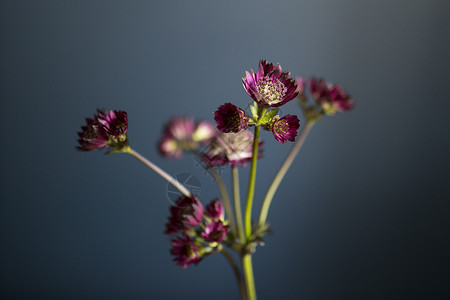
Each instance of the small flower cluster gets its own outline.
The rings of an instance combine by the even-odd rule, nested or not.
[[[300,76],[296,80],[299,90],[298,98],[308,120],[316,120],[320,118],[324,115],[333,115],[339,112],[350,110],[355,106],[351,98],[345,90],[339,85],[328,82],[321,78],[312,77],[306,80]],[[309,89],[309,93],[314,101],[314,105],[307,105],[307,89]]]
[[[226,103],[220,106],[214,115],[218,130],[224,133],[239,133],[245,130],[250,126],[261,126],[266,130],[271,131],[278,142],[283,143],[289,141],[294,142],[300,125],[298,117],[291,115],[280,117],[276,108],[285,104],[295,98],[299,94],[296,81],[290,77],[290,72],[282,72],[282,67],[278,64],[274,65],[261,59],[257,72],[251,71],[246,71],[245,76],[242,80],[244,89],[247,93],[254,101],[254,105],[250,107],[252,113],[251,117],[247,116],[242,109],[230,103]]]
[[[196,121],[188,117],[173,117],[165,126],[157,147],[163,156],[169,158],[180,158],[185,151],[194,153],[211,169],[216,166],[228,165],[232,167],[245,166],[250,160],[255,167],[257,159],[262,156],[262,143],[259,139],[260,129],[271,131],[275,139],[280,143],[295,142],[300,125],[298,117],[294,115],[279,116],[279,107],[298,97],[307,121],[303,136],[299,141],[300,147],[312,124],[325,115],[331,115],[352,109],[354,105],[350,96],[339,86],[314,77],[307,79],[300,77],[292,79],[289,72],[283,72],[279,64],[274,65],[264,60],[260,60],[257,71],[246,71],[242,81],[244,89],[253,101],[248,115],[244,110],[229,102],[220,105],[214,113],[215,126],[207,121]],[[132,155],[159,174],[184,194],[170,209],[170,214],[165,233],[173,237],[171,243],[171,252],[177,264],[185,268],[218,251],[226,253],[224,246],[237,251],[240,256],[253,253],[256,246],[262,242],[262,237],[268,232],[268,225],[265,221],[272,196],[269,191],[279,183],[292,162],[287,160],[283,163],[284,173],[278,173],[264,200],[261,211],[259,225],[252,226],[251,212],[252,196],[247,201],[245,219],[245,226],[235,221],[229,198],[219,175],[214,175],[219,187],[222,186],[221,192],[227,208],[230,225],[236,232],[231,232],[225,219],[224,206],[220,199],[215,199],[204,208],[197,196],[190,196],[190,192],[174,178],[130,148],[127,135],[128,125],[127,112],[111,110],[98,110],[93,118],[86,118],[86,124],[78,134],[79,151],[90,151],[105,148],[110,150],[106,153],[117,152],[126,152]],[[256,168],[251,168],[248,195],[253,195],[255,184]],[[236,218],[241,215],[239,197],[235,197]],[[301,148],[294,146],[289,156],[295,157]],[[237,169],[233,169],[233,179],[237,178]],[[255,126],[254,133],[248,129]],[[249,232],[244,236],[244,228]],[[233,182],[235,188],[240,186]],[[308,103],[308,97],[313,99]]]
[[[167,224],[165,233],[171,235],[178,235],[171,241],[171,254],[175,256],[174,261],[180,266],[184,268],[192,264],[196,264],[203,258],[208,255],[216,252],[226,237],[228,232],[228,227],[227,222],[224,218],[224,207],[222,203],[219,199],[214,199],[205,209],[197,197],[180,197],[176,204],[170,207],[170,216]]]
[[[206,145],[216,135],[216,131],[213,125],[209,122],[205,121],[195,122],[192,118],[184,117],[174,117],[166,124],[161,138],[158,144],[158,149],[163,156],[170,158],[181,158],[183,151],[195,151],[199,148],[201,144]]]
[[[127,134],[128,124],[127,113],[123,111],[110,110],[109,112],[102,110],[97,110],[97,114],[95,114],[94,119],[86,118],[86,125],[82,127],[82,131],[78,133],[79,139],[77,149],[84,151],[91,151],[103,148],[113,148],[109,152],[121,151],[124,147],[128,146]]]

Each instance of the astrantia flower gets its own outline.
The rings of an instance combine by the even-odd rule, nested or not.
[[[220,199],[215,199],[206,206],[205,211],[205,215],[210,218],[213,219],[217,220],[225,218],[224,217],[224,208],[223,204]]]
[[[177,237],[170,242],[172,247],[170,251],[175,257],[173,260],[177,262],[177,265],[181,266],[186,269],[189,265],[198,263],[200,256],[200,248],[188,235],[183,237]]]
[[[184,233],[190,229],[198,225],[202,220],[204,210],[202,205],[199,199],[195,196],[191,197],[186,197],[184,196],[179,198],[179,199],[175,205],[170,207],[171,216],[169,217],[169,221],[166,225],[166,234],[175,235],[181,232]]]
[[[248,127],[249,118],[248,117],[243,110],[230,103],[226,103],[220,106],[214,114],[214,118],[216,122],[217,127],[220,131],[225,133],[242,131]]]
[[[223,223],[223,222],[219,220],[220,221],[213,221],[207,224],[204,230],[201,235],[207,242],[216,242],[218,243],[222,242],[226,235],[228,231],[228,226]]]
[[[122,142],[126,139],[126,135],[128,127],[127,113],[123,111],[115,111],[112,110],[108,112],[104,111],[98,111],[98,121],[102,124],[105,131],[109,135],[118,142]]]
[[[242,77],[244,88],[246,91],[259,106],[267,108],[270,107],[277,107],[283,105],[297,96],[297,84],[290,76],[290,72],[282,72],[282,68],[279,64],[275,65],[267,63],[265,60],[261,60],[256,74],[252,69],[251,72],[246,71],[244,79]]]
[[[86,126],[82,126],[82,132],[78,132],[79,139],[78,141],[80,145],[76,148],[82,151],[91,151],[105,147],[107,147],[108,139],[109,139],[101,124],[97,120],[86,118]]]
[[[317,79],[313,77],[309,81],[309,87],[313,98],[322,108],[325,114],[332,115],[339,111],[344,111],[352,109],[354,105],[349,95],[338,85],[334,85],[321,79]]]
[[[309,79],[309,87],[311,94],[312,98],[319,103],[323,101],[329,101],[332,85],[331,83],[327,82],[321,78],[317,79],[313,77]]]
[[[352,109],[354,106],[354,104],[350,97],[345,90],[344,90],[338,85],[336,85],[332,88],[331,93],[331,103],[330,108],[326,109],[323,104],[324,110],[328,111],[328,114],[333,114],[338,111],[344,111]]]
[[[163,135],[158,144],[158,149],[163,156],[170,158],[178,158],[182,156],[183,151],[193,151],[199,148],[201,143],[207,143],[216,133],[214,126],[210,123],[206,121],[202,121],[196,124],[192,118],[184,117],[173,117],[166,125],[164,129]]]
[[[87,125],[82,127],[82,132],[78,133],[80,139],[78,141],[80,145],[77,148],[82,151],[91,151],[97,149],[111,147],[121,149],[127,144],[127,134],[126,136],[128,126],[127,113],[123,111],[112,110],[108,112],[106,111],[98,110],[93,119],[87,118],[86,121]]]
[[[231,166],[236,166],[240,165],[245,166],[247,161],[251,161],[252,157],[253,141],[253,133],[248,130],[244,130],[237,133],[220,133],[209,145],[207,151],[204,155],[204,158],[207,163],[212,166],[217,165],[224,165],[228,163]],[[258,143],[261,147],[262,142]]]
[[[276,140],[281,143],[285,143],[288,140],[294,142],[297,135],[298,128],[300,127],[299,120],[297,116],[291,115],[287,115],[281,118],[274,117],[275,121],[272,125],[272,132]]]

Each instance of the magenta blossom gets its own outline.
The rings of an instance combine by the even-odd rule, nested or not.
[[[86,118],[86,126],[82,126],[82,132],[78,132],[79,139],[78,141],[80,145],[76,148],[82,151],[92,151],[97,149],[113,147],[121,148],[127,144],[127,135],[126,135],[128,127],[127,112],[112,110],[108,112],[107,111],[97,110],[97,114],[95,114],[94,119]]]
[[[277,107],[283,105],[297,96],[297,85],[294,79],[290,78],[290,72],[282,72],[282,67],[278,64],[274,65],[268,63],[264,60],[260,60],[258,69],[256,73],[252,70],[251,72],[246,71],[244,79],[242,78],[244,88],[246,91],[259,106],[267,108],[270,107]]]
[[[158,149],[163,156],[170,158],[178,158],[182,156],[183,151],[192,151],[197,150],[202,143],[204,144],[208,143],[211,138],[215,136],[216,131],[213,125],[207,121],[203,121],[195,123],[192,118],[184,117],[173,117],[165,126],[163,134],[158,144]]]
[[[204,210],[203,206],[198,198],[194,196],[192,197],[186,197],[184,196],[179,198],[179,199],[175,205],[170,207],[170,214],[169,221],[166,225],[166,229],[165,233],[171,235],[175,235],[179,233],[185,233],[199,224],[202,220]]]
[[[217,220],[225,218],[224,217],[224,208],[223,204],[221,200],[217,198],[208,204],[205,209],[205,215],[210,218],[213,219]]]
[[[272,132],[276,140],[281,143],[285,143],[288,140],[294,142],[297,135],[298,128],[300,127],[299,120],[297,116],[291,115],[287,115],[281,118],[274,116],[275,121],[272,125]]]
[[[253,133],[248,130],[244,130],[237,133],[220,133],[209,145],[207,151],[204,155],[204,158],[207,163],[212,166],[229,164],[231,166],[245,166],[248,161],[251,161],[252,157],[253,141]],[[261,154],[261,149],[259,152],[259,157]],[[261,146],[262,142],[258,145]]]
[[[230,103],[226,103],[220,106],[214,114],[214,118],[216,122],[218,130],[225,133],[234,132],[239,132],[247,128],[248,126],[249,119],[243,110]]]
[[[171,242],[172,249],[170,250],[171,254],[175,256],[173,260],[177,262],[177,265],[181,266],[186,269],[189,265],[198,263],[201,255],[200,253],[200,248],[188,235],[183,237],[178,237],[174,238]]]
[[[322,108],[325,114],[330,115],[334,115],[336,112],[349,110],[353,108],[354,104],[349,95],[338,85],[334,85],[322,79],[317,79],[313,77],[309,79],[309,87],[313,98]]]
[[[219,220],[220,221],[214,221],[207,224],[204,230],[201,235],[204,239],[205,241],[210,242],[214,242],[218,243],[222,242],[225,237],[226,237],[228,230],[228,226],[223,223],[223,222]]]

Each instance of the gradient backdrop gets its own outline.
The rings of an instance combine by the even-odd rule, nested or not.
[[[245,70],[256,69],[260,58],[279,63],[294,75],[319,76],[343,85],[352,95],[357,107],[352,111],[323,119],[314,128],[277,194],[268,217],[274,232],[253,257],[259,299],[449,299],[449,100],[450,6],[448,1],[325,1],[280,1],[1,1],[0,8],[1,120],[0,299],[237,299],[238,291],[231,271],[222,255],[211,256],[199,265],[184,270],[171,262],[169,238],[163,234],[169,207],[165,182],[129,155],[121,154],[104,156],[101,152],[83,153],[75,151],[78,130],[98,107],[127,110],[129,117],[129,137],[134,148],[174,175],[184,171],[194,174],[201,182],[204,203],[219,195],[214,184],[192,157],[173,162],[161,159],[155,147],[163,125],[173,115],[187,115],[212,120],[212,112],[227,100],[244,107],[250,100],[240,82]],[[265,154],[259,165],[256,196],[259,200],[291,146],[278,144],[268,132],[263,134]],[[282,108],[284,113],[301,114],[296,101]],[[247,170],[241,172],[242,185],[246,186]],[[229,181],[229,172],[222,173]]]

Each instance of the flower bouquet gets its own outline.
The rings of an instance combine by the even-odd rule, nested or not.
[[[283,72],[280,65],[261,60],[256,72],[247,70],[242,80],[244,89],[253,100],[249,107],[249,113],[231,103],[222,104],[214,113],[215,126],[207,121],[195,121],[189,117],[173,117],[166,125],[158,144],[159,151],[165,157],[173,159],[180,158],[184,152],[190,152],[198,158],[214,178],[221,195],[205,206],[199,198],[175,178],[131,148],[127,137],[128,123],[126,112],[113,110],[98,110],[93,119],[86,118],[86,124],[79,133],[79,151],[92,151],[98,149],[108,149],[107,153],[129,153],[162,177],[180,192],[180,196],[170,208],[165,233],[171,237],[171,252],[177,265],[185,268],[217,253],[223,254],[230,264],[236,278],[240,294],[242,299],[253,300],[257,298],[252,263],[252,256],[258,245],[262,245],[264,236],[269,230],[267,217],[270,206],[278,187],[298,153],[313,125],[324,116],[352,109],[353,103],[349,95],[338,85],[334,85],[321,79],[300,77],[292,78],[289,72]],[[263,202],[257,219],[252,218],[258,159],[262,158],[262,142],[260,138],[261,130],[270,131],[278,143],[294,142],[293,146],[271,183],[264,198],[255,200]],[[306,121],[301,127],[297,116],[288,114],[281,117],[279,108],[293,99],[297,99]],[[242,210],[239,169],[250,165],[250,173]],[[217,169],[223,166],[230,166],[232,176],[232,198]],[[299,137],[297,137],[300,128],[302,129]]]

